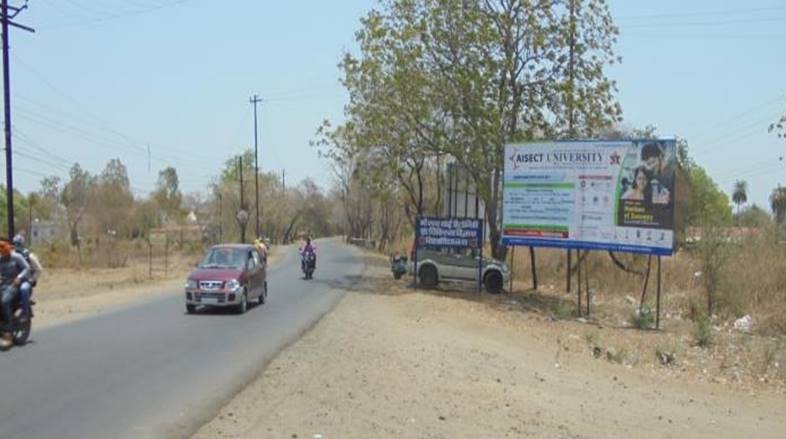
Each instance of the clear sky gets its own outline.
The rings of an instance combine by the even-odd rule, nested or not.
[[[353,36],[361,16],[376,4],[373,0],[307,1],[238,0],[227,2],[196,0],[29,0],[29,7],[16,20],[38,29],[34,35],[14,29],[11,44],[12,89],[18,187],[24,191],[36,189],[42,174],[64,175],[75,160],[92,172],[99,172],[110,158],[119,157],[128,165],[133,190],[142,195],[153,188],[158,170],[170,163],[177,167],[184,191],[203,190],[229,156],[253,145],[252,108],[247,99],[255,92],[266,100],[260,107],[260,164],[263,169],[287,173],[288,184],[312,175],[322,186],[330,183],[330,171],[308,144],[322,119],[340,120],[347,95],[338,82],[338,62],[343,51],[356,49]],[[728,193],[736,177],[748,180],[753,201],[766,205],[768,194],[778,183],[786,183],[785,142],[767,133],[767,127],[786,107],[786,2],[769,0],[731,1],[708,0],[643,2],[630,0],[610,0],[611,9],[622,32],[616,49],[624,62],[608,71],[617,82],[626,125],[634,127],[655,125],[661,135],[687,137],[695,158]],[[147,145],[152,150],[152,167],[148,173]]]

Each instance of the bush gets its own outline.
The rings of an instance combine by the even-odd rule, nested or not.
[[[639,329],[649,329],[653,327],[655,323],[655,316],[652,310],[649,307],[645,306],[639,310],[635,310],[632,315],[630,320],[633,326]]]
[[[661,365],[666,366],[670,366],[676,364],[676,359],[678,348],[675,344],[661,344],[656,347],[655,353],[656,359]]]
[[[556,305],[553,310],[554,316],[557,320],[563,320],[571,318],[576,315],[574,304],[572,302],[564,300],[560,300]]]
[[[709,347],[712,343],[712,325],[711,321],[708,317],[704,316],[697,320],[695,326],[695,330],[694,335],[698,346],[705,348]]]

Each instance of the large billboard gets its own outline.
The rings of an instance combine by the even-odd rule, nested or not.
[[[676,167],[675,140],[629,140],[625,141],[568,141],[515,144],[506,146],[503,198],[503,244],[616,251],[663,255],[671,255],[674,243],[674,174]]]

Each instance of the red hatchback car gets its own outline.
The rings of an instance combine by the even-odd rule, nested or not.
[[[249,244],[223,244],[211,247],[195,270],[189,275],[185,286],[186,308],[188,313],[194,313],[198,306],[219,307],[232,307],[238,313],[245,313],[248,308],[249,301],[257,301],[260,305],[266,302],[267,290],[266,268],[267,264],[266,255],[260,254],[254,246]]]

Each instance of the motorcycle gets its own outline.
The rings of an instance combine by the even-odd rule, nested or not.
[[[303,255],[302,265],[302,269],[306,280],[313,279],[313,274],[315,270],[316,266],[316,255],[312,252],[308,252]]]
[[[391,258],[391,271],[395,279],[401,279],[407,271],[407,265],[408,257],[397,255]]]
[[[11,324],[11,332],[13,340],[13,344],[17,346],[22,346],[27,343],[31,333],[31,318],[28,318],[24,323],[20,322],[22,315],[22,311],[19,298],[17,297],[14,302],[13,307],[13,316]],[[31,300],[31,309],[35,302]],[[2,316],[0,316],[0,323],[2,320]],[[5,350],[10,349],[10,347],[6,349]]]

